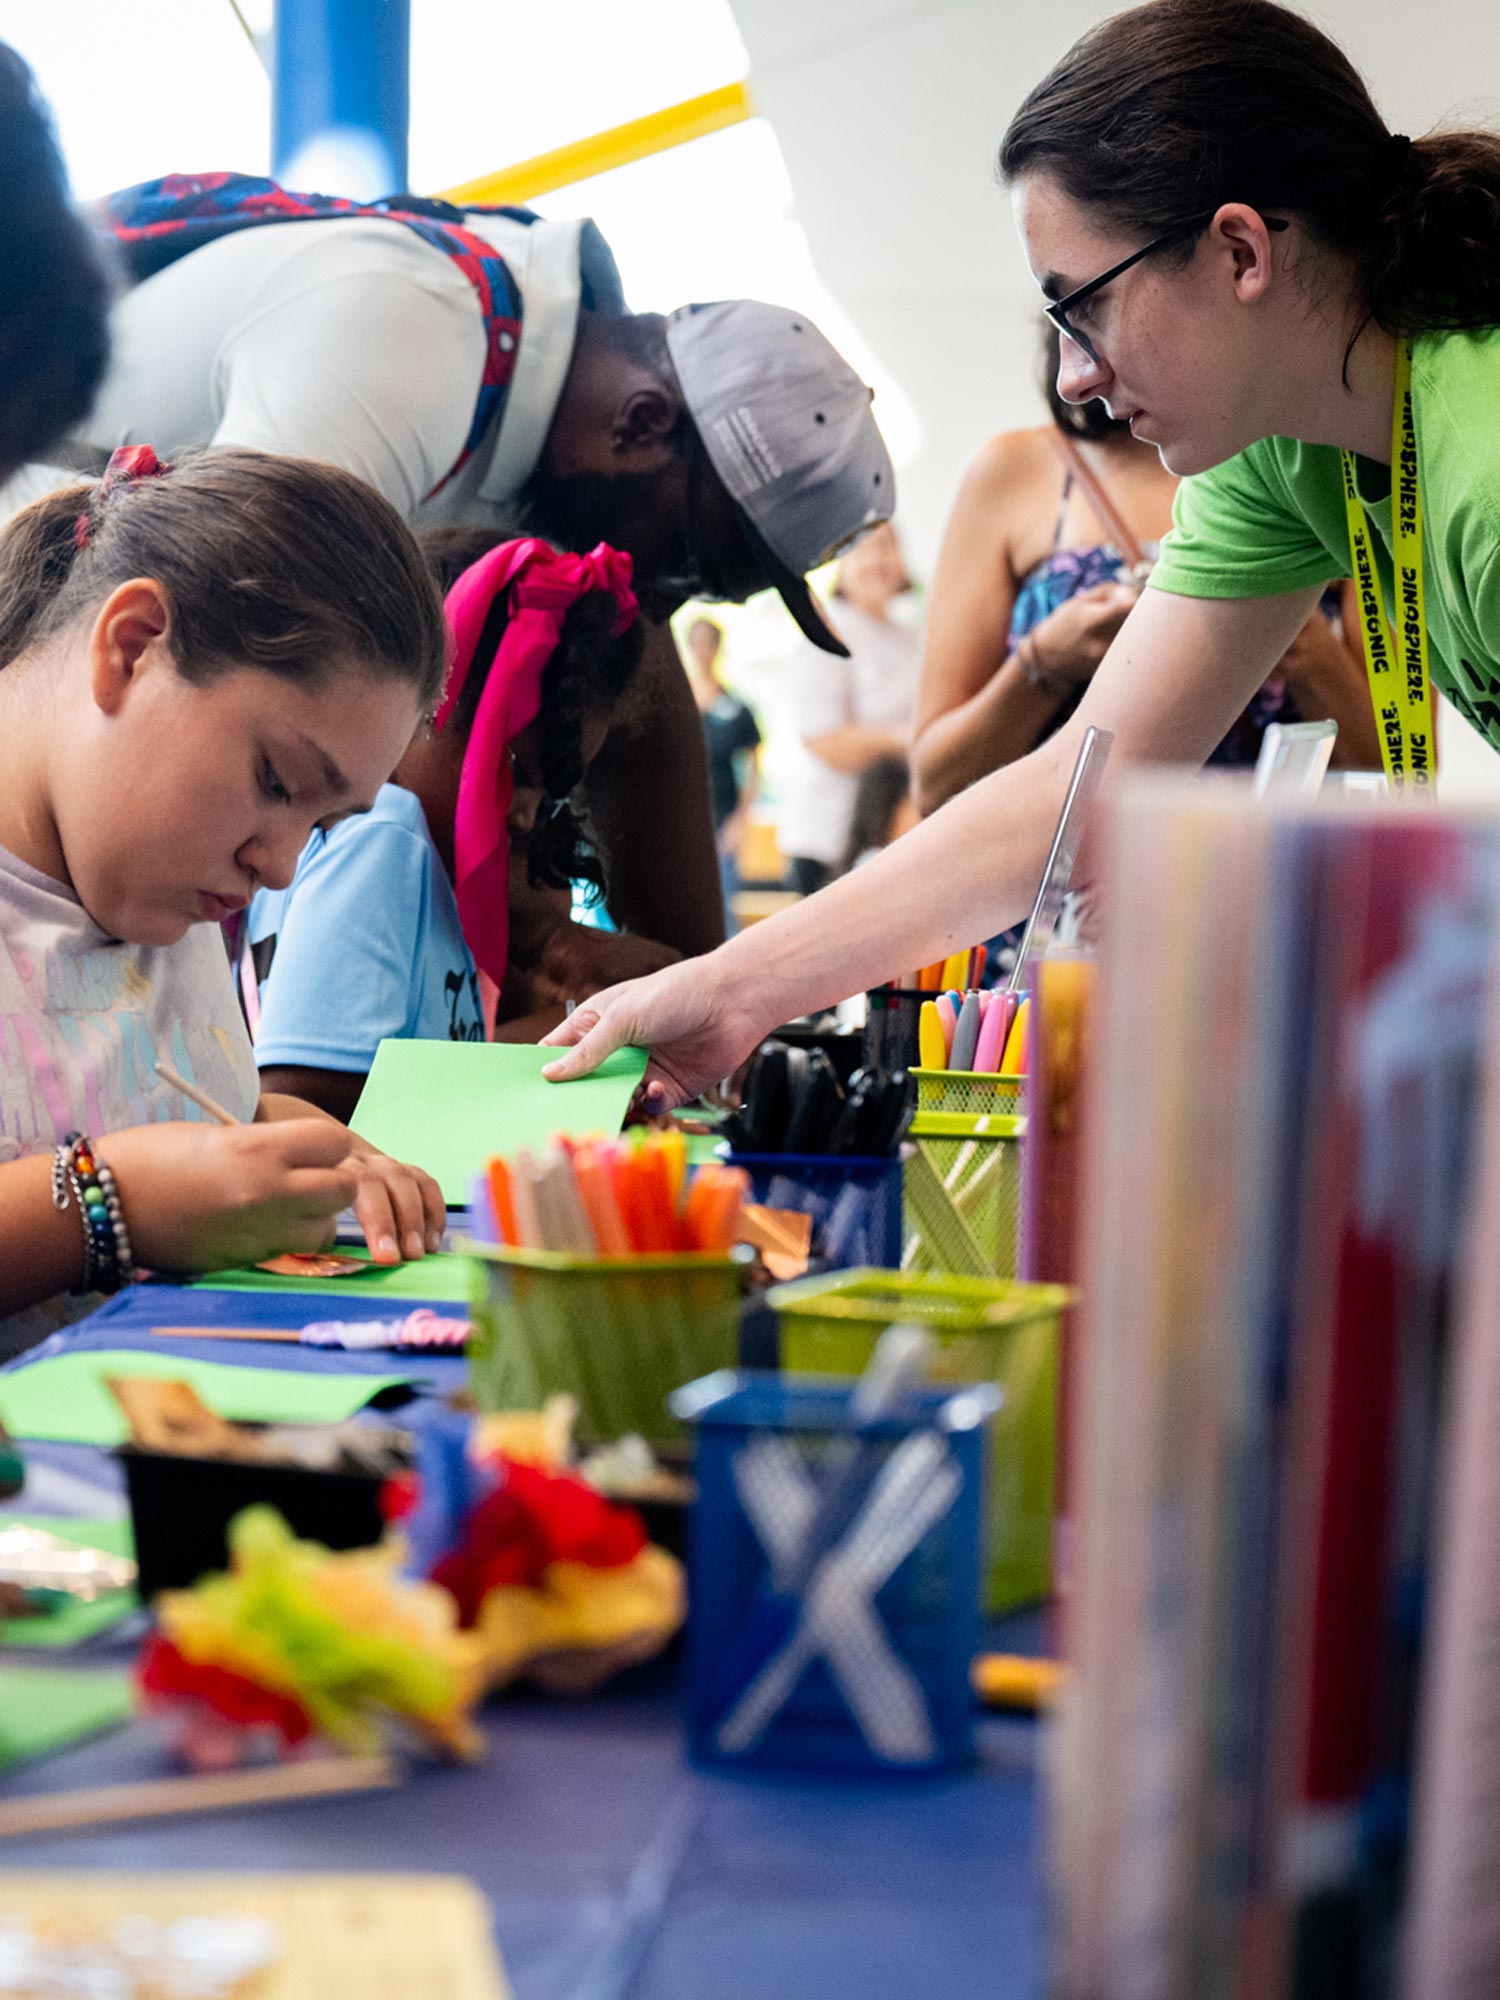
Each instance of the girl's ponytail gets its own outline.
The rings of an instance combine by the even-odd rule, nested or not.
[[[67,583],[79,553],[78,522],[88,506],[93,489],[87,484],[60,488],[31,503],[11,520],[0,539],[0,669],[7,665],[44,632],[52,608]]]
[[[1367,305],[1371,317],[1390,332],[1500,325],[1500,137],[1480,131],[1438,132],[1413,143],[1396,134],[1389,141],[1382,161],[1389,184],[1367,271]]]

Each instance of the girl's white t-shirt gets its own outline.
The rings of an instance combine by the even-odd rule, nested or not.
[[[0,848],[0,1164],[53,1149],[71,1129],[94,1136],[154,1122],[202,1119],[206,1114],[154,1074],[161,1059],[246,1121],[254,1116],[260,1090],[250,1042],[237,1002],[223,937],[215,925],[197,924],[173,947],[143,947],[111,939],[94,923],[71,890]],[[0,1357],[15,1352],[98,1301],[59,1299],[0,1320]],[[129,1219],[129,1187],[120,1190]]]
[[[888,727],[909,733],[914,713],[920,666],[920,635],[896,618],[875,619],[837,598],[827,608],[832,623],[850,650],[850,658],[841,659],[804,642],[794,662],[798,732],[807,741],[851,725]],[[849,839],[859,781],[855,775],[834,768],[807,751],[780,818],[779,839],[783,854],[834,864],[842,859]]]

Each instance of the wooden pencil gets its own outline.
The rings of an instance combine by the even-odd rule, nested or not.
[[[249,1770],[189,1775],[103,1787],[42,1794],[0,1801],[0,1839],[123,1822],[393,1788],[402,1781],[402,1769],[388,1757],[328,1756]]]
[[[167,1062],[159,1060],[154,1065],[156,1073],[171,1087],[177,1090],[218,1122],[227,1126],[236,1126],[244,1122],[205,1091],[185,1079]]]

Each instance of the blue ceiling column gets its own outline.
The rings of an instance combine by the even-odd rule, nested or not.
[[[406,189],[409,110],[410,0],[276,0],[272,44],[273,120],[273,171],[283,186],[368,200]]]

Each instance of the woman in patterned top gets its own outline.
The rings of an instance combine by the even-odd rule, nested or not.
[[[1176,480],[1150,446],[1133,440],[1127,424],[1112,420],[1101,401],[1071,406],[1057,394],[1059,336],[1048,328],[1043,383],[1052,423],[995,437],[974,457],[950,516],[932,588],[912,759],[918,802],[929,813],[981,775],[1027,755],[1068,719],[1139,592],[1136,558],[1152,559],[1171,522]],[[1331,718],[1339,725],[1333,761],[1348,768],[1378,768],[1379,747],[1356,636],[1344,643],[1340,593],[1333,591],[1207,761],[1220,766],[1254,766],[1267,724]]]

